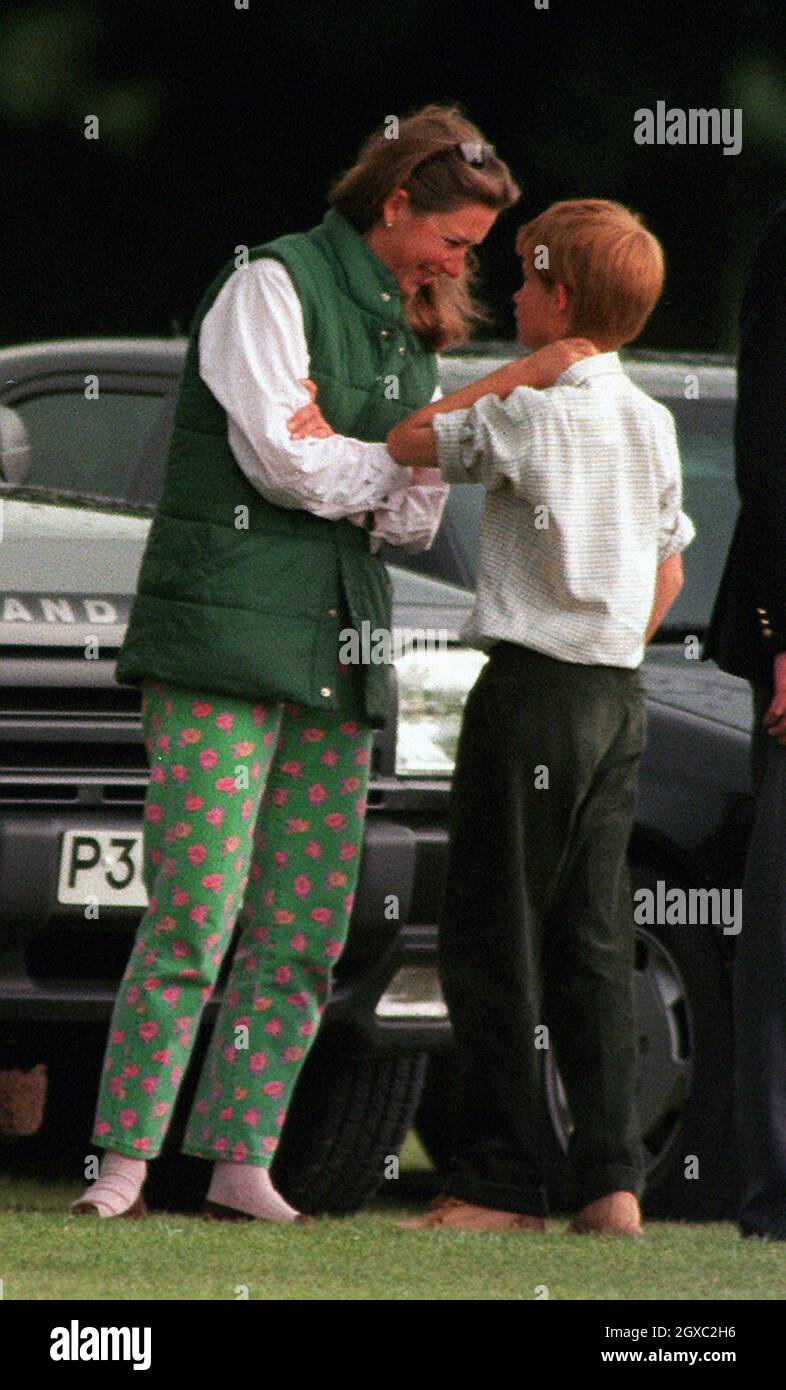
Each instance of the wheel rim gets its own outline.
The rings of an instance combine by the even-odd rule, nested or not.
[[[693,1069],[693,1022],[685,982],[674,957],[659,939],[638,926],[635,930],[635,957],[634,980],[637,1019],[638,1053],[636,1089],[647,1173],[665,1162],[676,1140],[690,1091]],[[573,1126],[563,1084],[553,1052],[550,1048],[546,1055],[546,1093],[549,1116],[561,1148],[566,1152]]]

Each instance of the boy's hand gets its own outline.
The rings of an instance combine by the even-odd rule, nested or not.
[[[514,377],[516,366],[522,373],[522,381],[513,384],[526,384],[540,388],[551,386],[568,367],[590,355],[597,355],[599,349],[589,340],[577,337],[572,337],[555,341],[535,351],[525,358],[518,359],[510,365],[514,368]],[[522,370],[527,363],[526,372]]]
[[[314,382],[305,378],[302,383],[305,387],[311,399],[309,403],[295,412],[287,422],[290,438],[294,440],[308,438],[323,438],[332,436],[335,432],[324,418],[316,403],[317,388]]]

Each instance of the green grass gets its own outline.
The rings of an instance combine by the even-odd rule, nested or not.
[[[101,1221],[69,1215],[67,1206],[85,1187],[80,1183],[0,1174],[0,1268],[5,1300],[76,1299],[234,1300],[247,1288],[249,1299],[432,1300],[534,1300],[548,1292],[550,1300],[783,1299],[786,1295],[786,1249],[783,1244],[741,1240],[732,1224],[698,1225],[650,1222],[644,1241],[567,1236],[565,1219],[550,1222],[545,1236],[401,1231],[395,1221],[422,1208],[406,1192],[406,1173],[424,1165],[412,1142],[403,1153],[401,1190],[391,1182],[370,1209],[350,1219],[319,1218],[309,1227],[208,1222],[192,1215],[157,1213],[139,1222]]]

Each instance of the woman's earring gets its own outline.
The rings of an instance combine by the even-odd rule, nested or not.
[[[392,221],[385,220],[385,227],[389,229],[393,226]]]

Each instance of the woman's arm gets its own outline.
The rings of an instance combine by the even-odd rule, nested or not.
[[[434,415],[471,407],[484,396],[492,394],[505,398],[517,386],[544,387],[551,385],[571,364],[597,352],[595,345],[585,339],[569,338],[553,343],[525,357],[515,359],[482,378],[408,416],[391,430],[386,438],[388,451],[397,462],[405,466],[429,466],[437,463],[437,446],[432,424]]]
[[[272,259],[261,259],[230,276],[203,320],[199,340],[200,375],[227,413],[229,444],[241,469],[256,490],[278,506],[306,509],[329,519],[339,519],[381,505],[390,494],[402,487],[402,475],[382,443],[367,443],[337,434],[293,442],[287,429],[287,419],[305,400],[303,381],[309,374],[309,357],[299,299],[284,266]]]

